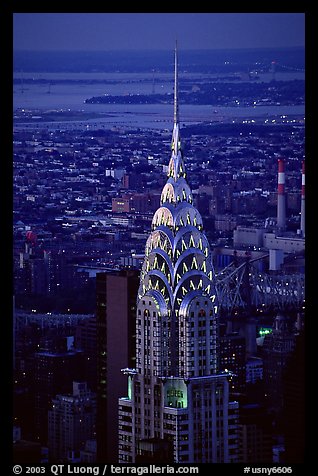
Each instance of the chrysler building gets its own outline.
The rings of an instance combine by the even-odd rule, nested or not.
[[[119,463],[134,463],[142,460],[145,448],[156,448],[159,452],[167,449],[171,459],[165,462],[186,463],[220,463],[237,461],[237,433],[238,403],[229,401],[228,373],[218,371],[218,300],[215,285],[215,278],[210,247],[203,229],[202,218],[193,203],[193,196],[188,183],[182,148],[179,120],[178,87],[178,60],[176,47],[175,52],[174,91],[174,120],[171,145],[171,153],[166,182],[162,190],[160,206],[153,216],[150,234],[145,246],[145,256],[140,276],[136,315],[136,369],[122,369],[128,380],[127,395],[119,399]]]

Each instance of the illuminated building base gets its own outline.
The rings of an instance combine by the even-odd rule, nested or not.
[[[237,428],[238,408],[237,402],[229,402],[228,394],[229,388],[227,375],[223,374],[185,379],[175,377],[146,379],[135,373],[129,376],[129,397],[119,399],[119,463],[133,463],[141,461],[138,457],[138,442],[143,440],[160,439],[171,443],[173,451],[171,462],[180,463],[192,463],[196,462],[211,463],[237,462],[237,455],[238,451],[235,428]]]

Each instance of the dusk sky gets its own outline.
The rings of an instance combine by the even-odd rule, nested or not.
[[[135,50],[139,49],[168,50],[172,49],[177,38],[181,50],[194,49],[210,49],[305,46],[305,13],[299,13],[13,13],[13,47],[17,50]]]

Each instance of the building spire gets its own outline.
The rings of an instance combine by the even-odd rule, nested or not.
[[[179,121],[179,115],[178,96],[178,62],[177,45],[177,41],[176,39],[175,52],[175,66],[174,85],[174,124],[177,124]]]
[[[181,148],[180,136],[179,127],[179,115],[178,92],[178,65],[177,44],[176,40],[175,53],[175,62],[174,85],[174,122],[172,138],[172,150],[175,156],[177,156],[178,152]]]

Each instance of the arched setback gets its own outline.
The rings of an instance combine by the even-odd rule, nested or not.
[[[157,248],[162,250],[169,255],[172,249],[172,245],[174,241],[173,234],[169,229],[165,228],[163,229],[159,227],[155,230],[152,231],[146,242],[145,255],[148,256],[151,251]]]
[[[163,225],[169,227],[173,227],[174,221],[172,213],[167,206],[161,206],[155,213],[152,222],[152,226],[154,230],[157,226]]]
[[[196,208],[184,201],[180,206],[176,208],[174,216],[174,220],[173,222],[174,226],[187,226],[191,225],[197,228],[198,226],[202,227],[202,218],[200,214]]]
[[[175,182],[173,180],[169,179],[165,185],[162,191],[161,196],[161,205],[163,205],[167,202],[176,205],[180,202],[185,201],[192,205],[193,199],[190,187],[184,178],[182,178]]]
[[[175,290],[174,295],[174,304],[176,309],[178,309],[182,303],[185,296],[191,291],[195,291],[199,294],[204,293],[213,299],[214,288],[211,282],[206,275],[202,271],[200,274],[192,271],[188,271],[179,281]]]
[[[197,271],[198,273],[202,271],[206,273],[207,268],[205,262],[206,264],[206,257],[201,250],[189,249],[184,252],[180,254],[177,260],[174,265],[174,269],[175,271],[174,276],[183,276],[186,272],[191,271]],[[211,267],[210,265],[207,271],[210,271]],[[176,285],[178,281],[175,281]]]
[[[176,250],[184,251],[189,248],[194,248],[198,249],[202,251],[209,248],[209,244],[205,234],[200,231],[195,227],[191,226],[192,227],[181,228],[175,236],[173,249],[175,253]]]
[[[190,204],[184,201],[179,204],[175,209],[171,203],[166,203],[159,208],[155,213],[152,222],[152,231],[156,230],[157,227],[162,226],[172,229],[176,232],[182,227],[192,226],[201,231],[203,227],[202,222],[202,218],[200,214],[197,209]]]
[[[173,296],[171,291],[171,287],[169,283],[169,274],[168,277],[158,270],[148,272],[143,281],[143,295],[148,291],[154,290],[161,294],[163,299],[168,299],[168,302],[171,303],[173,299]]]
[[[146,258],[143,265],[142,270],[145,276],[149,272],[158,270],[165,275],[170,285],[172,282],[173,272],[174,274],[173,268],[170,257],[163,250],[159,249],[156,251],[152,251]]]

